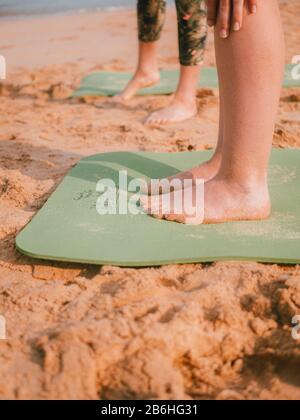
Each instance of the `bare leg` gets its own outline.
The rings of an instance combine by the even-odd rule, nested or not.
[[[137,93],[139,89],[151,86],[155,84],[159,81],[159,73],[157,63],[158,42],[165,22],[166,6],[166,0],[137,0],[138,35],[139,43],[139,57],[136,71],[133,77],[123,92],[116,96],[116,100],[126,101],[133,97]]]
[[[196,94],[197,86],[200,74],[201,63],[203,62],[203,56],[207,33],[206,10],[204,0],[175,0],[176,5],[178,25],[179,47],[180,62],[181,66],[179,83],[175,94],[169,106],[153,113],[147,118],[146,123],[162,124],[180,122],[194,117],[197,113]]]
[[[215,43],[218,69],[224,95],[223,99],[224,129],[222,161],[220,169],[216,176],[205,184],[205,223],[216,223],[237,220],[255,220],[267,218],[271,209],[267,180],[267,171],[272,142],[273,132],[283,74],[284,54],[284,42],[277,0],[267,0],[260,3],[258,14],[249,16],[245,10],[244,25],[240,32],[232,33],[228,39],[222,40],[216,32]],[[185,214],[177,215],[172,211],[168,214],[159,214],[158,217],[180,222],[185,222],[186,218]]]
[[[222,84],[220,80],[219,86],[220,85],[219,93],[220,95],[219,118],[219,126],[218,143],[212,158],[208,161],[198,166],[187,171],[181,172],[171,177],[167,178],[169,182],[171,182],[176,179],[181,181],[188,180],[192,180],[194,184],[197,179],[204,179],[206,182],[216,176],[219,171],[221,166],[223,147],[224,123],[224,105]],[[142,190],[143,193],[147,193],[151,195],[162,194],[166,193],[169,191],[162,185],[159,190],[160,191],[151,189],[151,184],[147,186],[147,190]],[[176,185],[174,185],[174,190],[176,190]]]
[[[179,83],[176,92],[173,97],[170,105],[153,113],[147,118],[146,123],[151,124],[163,124],[183,121],[192,118],[197,114],[196,93],[200,72],[200,66],[181,66],[180,77]]]
[[[139,56],[137,68],[135,73],[133,77],[123,91],[115,97],[116,100],[121,101],[126,101],[132,98],[140,89],[154,85],[159,82],[160,76],[157,64],[157,59],[158,41],[150,42],[145,42],[139,41]]]

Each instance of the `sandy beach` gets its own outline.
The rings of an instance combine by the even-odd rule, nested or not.
[[[5,316],[7,324],[7,340],[0,340],[0,399],[267,399],[300,399],[300,342],[291,338],[291,319],[300,313],[300,267],[238,262],[168,266],[158,268],[130,269],[43,262],[22,256],[15,249],[15,237],[42,206],[72,166],[83,157],[97,153],[121,150],[173,152],[212,149],[216,144],[218,128],[218,90],[204,89],[198,91],[199,116],[188,122],[158,127],[144,126],[143,121],[148,113],[168,103],[169,97],[137,97],[126,105],[114,104],[107,98],[66,100],[84,75],[99,70],[133,70],[136,59],[136,19],[134,10],[125,10],[3,21],[0,26],[0,54],[7,59],[7,80],[0,84],[0,315]],[[282,148],[300,148],[300,89],[283,89],[274,136],[274,146]],[[280,1],[287,43],[286,63],[291,63],[292,57],[300,54],[300,0]],[[176,69],[178,62],[175,10],[170,7],[161,47],[160,68]],[[215,66],[212,32],[210,34],[204,65]]]

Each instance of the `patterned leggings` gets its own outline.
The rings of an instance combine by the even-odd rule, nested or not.
[[[175,0],[177,11],[178,26],[179,42],[180,64],[184,66],[194,66],[203,62],[203,58],[207,35],[206,8],[204,0]],[[139,40],[143,42],[150,42],[157,41],[160,37],[161,32],[165,21],[166,5],[166,0],[138,0],[137,4]]]

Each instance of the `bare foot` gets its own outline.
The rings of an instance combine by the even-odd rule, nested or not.
[[[167,182],[165,185],[162,181],[159,186],[156,184],[154,185],[148,184],[147,189],[142,188],[141,193],[151,195],[165,194],[169,192],[169,187],[171,183],[173,191],[177,190],[181,188],[180,184],[181,183],[182,186],[185,180],[191,180],[194,185],[197,179],[201,179],[206,182],[215,177],[219,171],[221,163],[221,154],[214,155],[212,159],[198,166],[187,171],[181,172],[171,177],[166,178]],[[174,181],[180,180],[180,183],[174,182]]]
[[[147,72],[142,71],[138,70],[123,91],[114,97],[114,100],[118,102],[123,102],[128,100],[135,96],[140,89],[152,86],[156,84],[160,81],[160,75],[159,71]]]
[[[264,185],[259,185],[246,188],[234,182],[225,180],[217,176],[205,184],[205,198],[204,203],[199,204],[204,207],[204,219],[198,220],[191,218],[191,216],[184,213],[178,214],[174,210],[176,206],[175,200],[175,193],[170,193],[168,199],[170,199],[170,210],[165,213],[163,207],[166,202],[166,195],[154,196],[150,198],[145,196],[141,198],[141,203],[145,211],[150,215],[156,218],[181,223],[191,223],[196,224],[200,223],[209,224],[214,224],[235,221],[247,221],[262,220],[269,217],[271,209],[268,187]],[[195,187],[193,187],[193,203],[194,207],[196,203],[195,199],[196,195]],[[200,208],[197,213],[202,214]]]
[[[170,105],[157,111],[152,113],[145,121],[146,124],[165,124],[170,123],[181,122],[192,118],[197,115],[197,108],[196,101],[186,102],[182,101],[178,99],[174,98]]]

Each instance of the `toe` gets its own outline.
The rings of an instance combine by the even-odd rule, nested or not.
[[[163,220],[163,214],[161,213],[157,214],[150,214],[151,216],[152,217],[158,220]]]
[[[157,114],[155,113],[151,113],[146,119],[146,123],[149,124],[154,123],[157,119]]]
[[[164,219],[168,221],[180,223],[184,224],[185,222],[185,217],[182,215],[170,214],[166,214],[165,216],[164,214]]]

